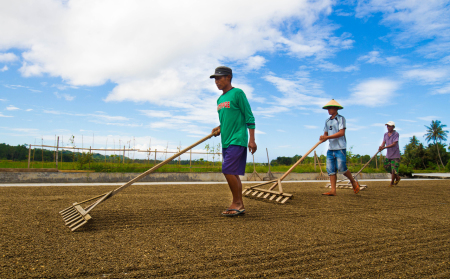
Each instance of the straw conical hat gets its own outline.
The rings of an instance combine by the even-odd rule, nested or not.
[[[323,108],[324,109],[328,109],[330,107],[337,107],[339,109],[343,109],[343,108],[338,102],[333,99],[331,101],[326,104]]]

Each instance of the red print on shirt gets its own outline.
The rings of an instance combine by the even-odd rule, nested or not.
[[[217,107],[217,111],[221,110],[223,108],[230,108],[230,101],[226,101],[228,102],[224,102],[218,105]]]

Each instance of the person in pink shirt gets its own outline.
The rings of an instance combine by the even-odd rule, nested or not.
[[[383,142],[379,148],[379,152],[387,148],[386,156],[384,164],[384,167],[387,172],[391,173],[391,182],[390,187],[397,185],[401,179],[398,173],[399,171],[400,158],[401,158],[399,146],[399,133],[393,129],[395,129],[395,123],[392,121],[390,121],[385,124],[387,128],[388,132],[384,134]]]

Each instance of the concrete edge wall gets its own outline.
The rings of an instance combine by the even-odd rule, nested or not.
[[[34,172],[30,173],[22,172],[2,172],[0,175],[0,182],[3,183],[97,183],[120,182],[127,182],[135,178],[140,173],[74,173],[52,172]],[[140,180],[140,182],[222,182],[226,181],[222,173],[153,173]],[[304,180],[314,180],[320,175],[317,173],[291,173],[284,179],[287,180],[299,181]],[[375,173],[365,174],[365,173],[358,177],[360,179],[386,179],[390,178],[390,174],[386,173]],[[251,173],[241,176],[241,180],[248,181]],[[273,173],[276,178],[282,177],[283,173]],[[338,179],[343,179],[343,175],[338,175]],[[260,177],[264,177],[267,174],[260,174]]]

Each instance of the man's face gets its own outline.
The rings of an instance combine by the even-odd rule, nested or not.
[[[395,126],[392,126],[386,125],[388,132],[392,132],[394,130]]]
[[[223,90],[230,82],[230,76],[217,76],[219,77],[214,77],[215,79],[216,86],[217,86],[219,90]]]
[[[326,110],[328,110],[329,115],[333,115],[337,113],[338,109],[339,108],[334,107],[330,107]]]

